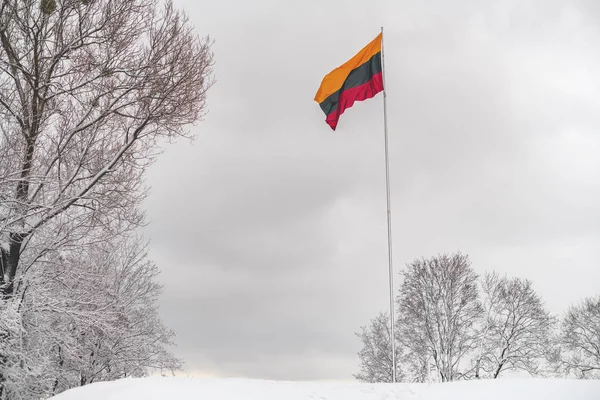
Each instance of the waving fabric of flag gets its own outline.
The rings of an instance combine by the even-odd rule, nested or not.
[[[348,61],[325,76],[314,99],[320,106],[326,116],[326,123],[335,131],[341,114],[357,101],[363,101],[371,98],[383,90],[382,61],[381,55],[382,43],[382,34],[380,34]]]

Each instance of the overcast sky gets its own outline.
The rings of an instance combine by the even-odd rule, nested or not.
[[[394,266],[397,273],[411,260],[459,250],[469,255],[478,274],[492,270],[532,280],[552,312],[560,313],[573,302],[600,292],[600,2],[593,0],[570,1],[390,0],[236,0],[180,0],[175,3],[187,10],[199,34],[214,37],[216,85],[209,91],[207,118],[194,128],[199,138],[192,144],[182,141],[170,147],[149,172],[148,183],[153,188],[146,204],[152,258],[160,265],[165,289],[160,306],[166,323],[177,332],[177,354],[186,360],[186,371],[193,374],[292,380],[349,380],[358,371],[359,327],[388,307],[385,178],[382,95],[355,105],[342,116],[336,132],[331,131],[314,97],[324,75],[347,60],[377,35],[383,24],[388,101],[391,168]]]

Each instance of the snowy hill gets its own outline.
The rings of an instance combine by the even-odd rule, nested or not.
[[[396,385],[384,384],[297,382],[281,382],[241,379],[161,378],[154,377],[141,379],[126,379],[118,381],[98,383],[70,390],[52,398],[56,400],[195,400],[352,400],[533,400],[600,400],[600,381],[550,380],[525,379],[521,380],[471,381],[440,384],[400,384]]]

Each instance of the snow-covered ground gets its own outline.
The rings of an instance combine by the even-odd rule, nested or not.
[[[519,380],[502,380],[468,381],[440,384],[396,384],[329,383],[311,382],[281,382],[241,379],[164,378],[152,377],[141,379],[126,379],[118,381],[98,383],[70,390],[52,398],[56,400],[227,400],[411,400],[600,400],[600,380],[593,381],[525,379]]]

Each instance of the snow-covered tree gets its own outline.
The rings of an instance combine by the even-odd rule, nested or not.
[[[208,38],[198,38],[184,14],[174,9],[171,0],[2,0],[0,8],[0,399],[36,398],[75,385],[122,376],[138,375],[152,367],[171,369],[178,364],[165,350],[173,337],[156,314],[154,301],[159,289],[153,280],[156,270],[130,235],[145,220],[139,206],[146,195],[142,177],[147,167],[157,158],[163,143],[179,137],[194,137],[185,127],[203,117],[207,91],[211,85],[212,56]]]
[[[358,354],[360,362],[360,373],[353,375],[359,381],[371,383],[392,382],[392,367],[391,356],[390,327],[389,313],[380,313],[376,318],[372,319],[369,325],[361,327],[361,331],[355,334],[361,339],[362,347]],[[401,343],[398,330],[396,330],[396,377],[398,382],[427,382],[430,378],[430,370],[436,366],[431,364],[431,360],[425,348],[415,346],[408,348]]]
[[[523,370],[534,376],[539,373],[540,363],[545,359],[550,345],[551,331],[554,320],[546,309],[540,297],[534,290],[531,281],[517,278],[500,277],[497,273],[489,273],[484,276],[481,284],[484,313],[480,324],[481,328],[478,340],[478,350],[473,371],[475,378],[486,377],[497,378],[503,371],[514,370]]]
[[[429,358],[434,365],[439,380],[444,382],[462,378],[462,368],[467,356],[475,347],[477,334],[476,324],[482,312],[477,285],[478,276],[474,271],[467,256],[460,253],[449,255],[442,255],[428,259],[414,260],[402,274],[404,278],[400,290],[400,294],[397,299],[399,312],[398,326],[400,343],[410,353],[418,355],[427,368]]]
[[[180,367],[180,362],[169,351],[174,334],[164,326],[158,314],[156,300],[162,289],[156,281],[158,269],[147,257],[145,247],[139,238],[131,237],[86,246],[85,251],[53,254],[46,260],[41,260],[33,266],[14,297],[2,303],[10,317],[1,329],[10,329],[11,349],[0,348],[1,352],[9,357],[0,366],[7,394],[4,398],[17,399],[30,399],[40,395],[55,394],[69,388],[95,382],[130,377],[144,376],[152,371],[174,371]]]
[[[3,0],[0,4],[0,273],[0,295],[9,296],[14,292],[15,278],[27,268],[22,262],[36,260],[40,252],[64,235],[85,236],[91,227],[105,226],[109,232],[140,224],[139,215],[132,206],[138,203],[143,195],[141,175],[161,149],[161,142],[179,137],[192,137],[184,128],[203,116],[210,79],[212,57],[208,40],[198,38],[183,14],[174,9],[170,0],[59,0]]]
[[[560,330],[557,336],[557,345],[551,360],[561,375],[573,375],[579,378],[593,378],[600,379],[600,296],[586,298],[579,304],[571,306],[566,313],[560,324]]]
[[[369,383],[388,382],[392,382],[393,378],[392,374],[393,366],[391,355],[392,351],[391,334],[391,327],[389,314],[385,313],[381,313],[370,321],[370,325],[361,327],[361,332],[356,333],[362,343],[363,347],[358,353],[360,361],[360,372],[353,376],[358,380]],[[396,345],[396,375],[397,381],[403,381],[403,374],[400,368],[400,347]],[[396,343],[399,341],[396,336]]]

